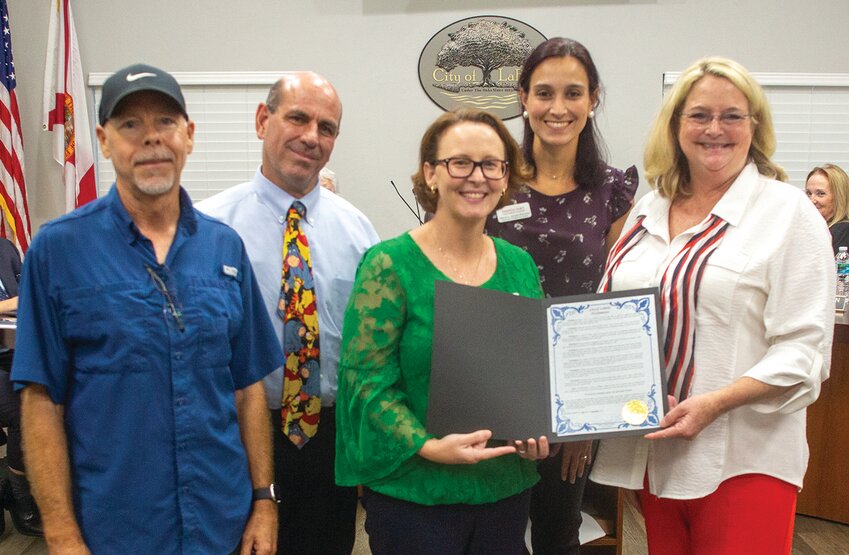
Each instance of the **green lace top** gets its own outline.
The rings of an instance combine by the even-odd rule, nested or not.
[[[434,463],[416,454],[427,439],[435,437],[426,430],[432,342],[434,281],[449,279],[434,266],[407,233],[370,248],[361,262],[345,315],[336,407],[337,426],[335,471],[337,484],[351,486],[361,484],[385,495],[425,505],[489,503],[517,494],[532,486],[539,479],[534,462],[508,455],[470,465],[453,465]],[[481,287],[517,293],[529,297],[542,297],[537,268],[530,256],[522,250],[494,237],[497,265],[494,275]]]

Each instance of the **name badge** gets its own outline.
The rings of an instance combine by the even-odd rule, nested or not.
[[[223,265],[222,270],[223,274],[234,278],[238,277],[238,269],[232,266],[227,265]]]
[[[531,217],[531,209],[528,202],[524,202],[506,206],[496,211],[496,216],[499,223],[504,223]]]

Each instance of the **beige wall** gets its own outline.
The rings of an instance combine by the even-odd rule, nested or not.
[[[849,2],[842,0],[777,1],[769,0],[537,0],[516,1],[362,0],[72,0],[84,72],[108,72],[140,60],[174,71],[254,71],[312,69],[327,75],[339,90],[344,106],[342,132],[330,165],[341,176],[343,193],[372,219],[384,239],[411,227],[414,221],[388,184],[391,179],[408,191],[422,129],[441,112],[422,92],[417,75],[418,54],[433,34],[452,21],[476,15],[495,14],[523,20],[547,36],[568,36],[582,41],[593,53],[607,92],[600,122],[614,165],[640,164],[644,134],[660,102],[663,71],[679,71],[699,57],[715,54],[733,57],[755,72],[849,72]],[[33,228],[61,213],[62,197],[59,167],[51,161],[46,134],[40,131],[43,78],[50,0],[8,0],[26,149],[26,175]],[[512,120],[511,128],[518,132],[518,121]]]

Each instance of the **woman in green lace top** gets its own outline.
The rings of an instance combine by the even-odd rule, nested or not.
[[[429,128],[422,139],[419,171],[413,178],[415,195],[425,209],[434,213],[433,219],[420,227],[369,249],[361,263],[345,317],[338,385],[336,479],[340,485],[363,485],[367,529],[372,553],[521,553],[531,487],[539,478],[533,460],[549,455],[545,437],[488,447],[489,430],[435,437],[427,431],[426,415],[430,377],[434,289],[436,280],[446,280],[534,297],[542,297],[537,268],[530,256],[519,248],[483,234],[486,219],[526,177],[519,148],[501,121],[479,110],[460,110],[442,115]],[[524,401],[517,399],[517,412]]]

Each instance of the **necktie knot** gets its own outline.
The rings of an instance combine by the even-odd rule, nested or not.
[[[287,219],[301,219],[305,217],[306,212],[306,208],[304,204],[300,201],[295,200],[291,205],[288,211],[287,215]]]

